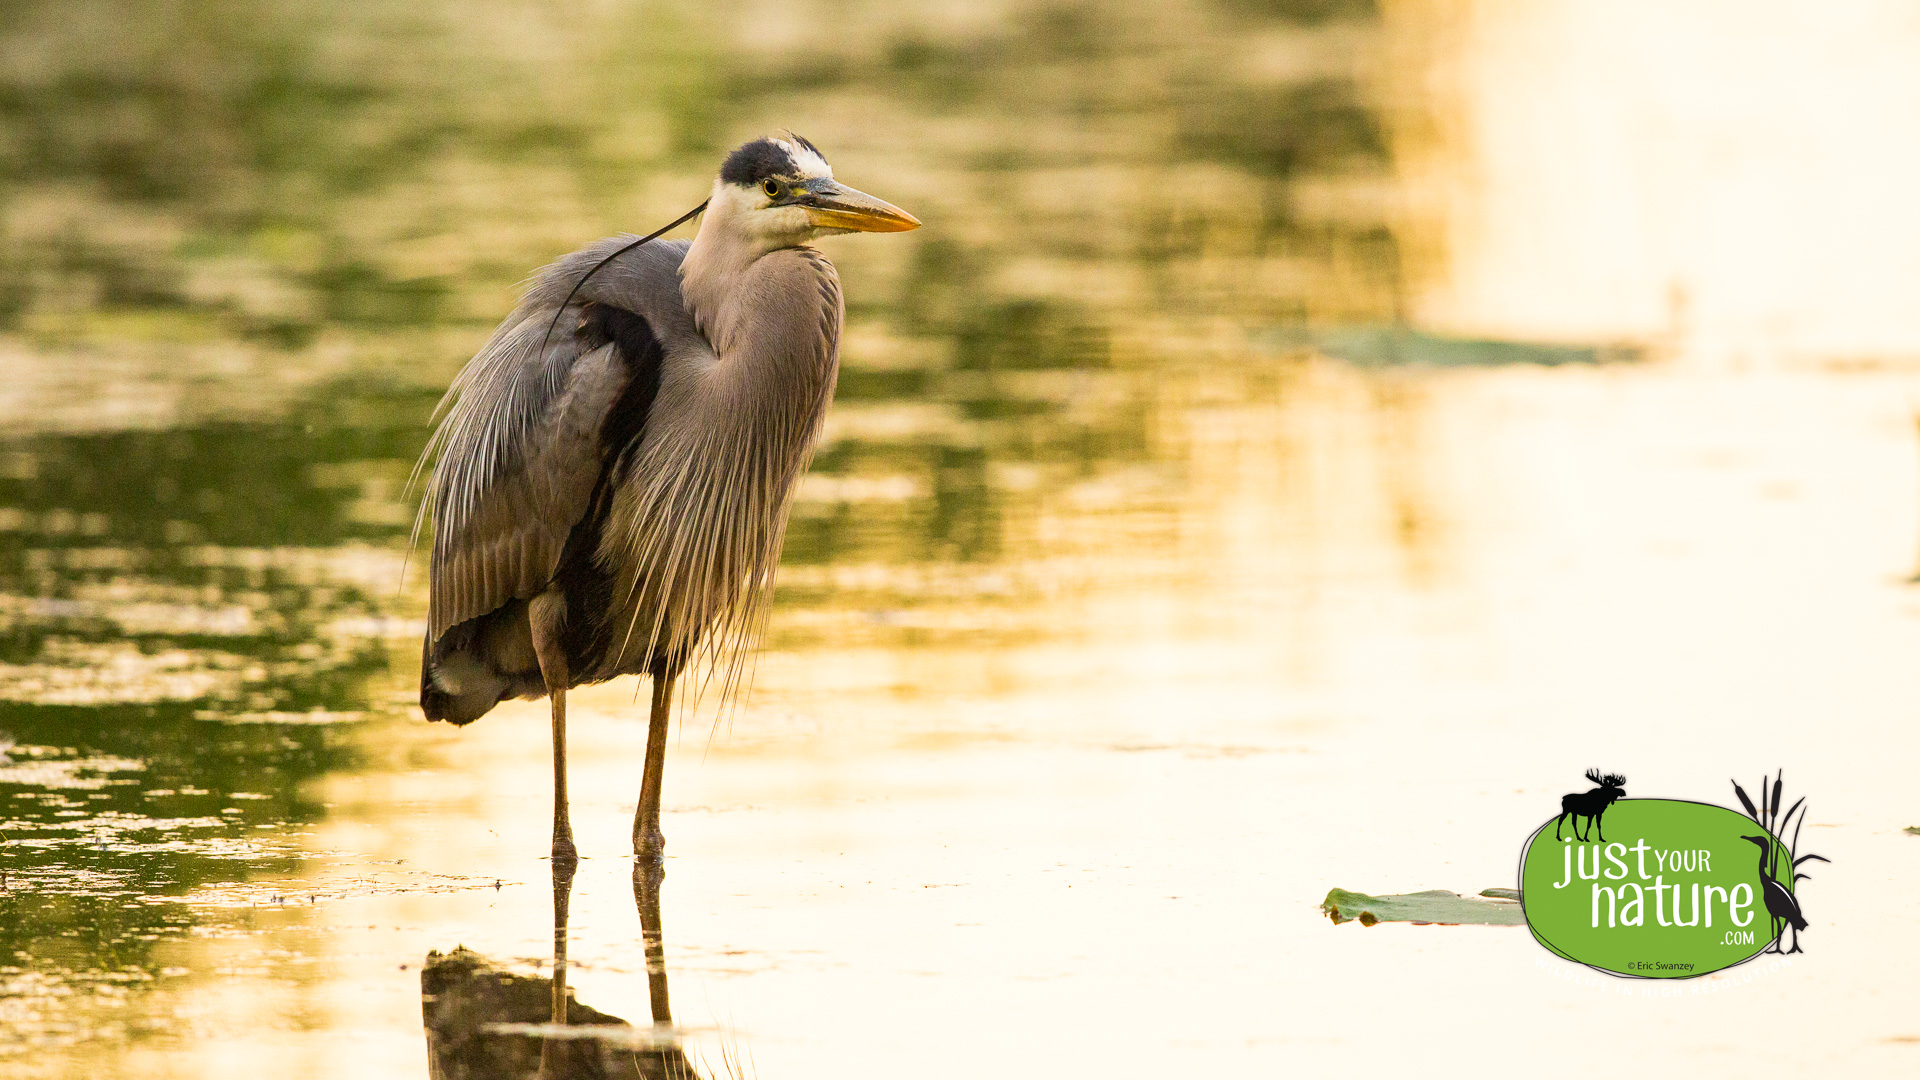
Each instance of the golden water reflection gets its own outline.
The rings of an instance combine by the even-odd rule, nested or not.
[[[1920,39],[1910,8],[1896,0],[1861,0],[1840,11],[1775,0],[1744,4],[1738,12],[1700,0],[1631,0],[1601,8],[1579,3],[1454,3],[1449,0],[1392,0],[1382,4],[1392,60],[1386,70],[1403,204],[1402,246],[1409,254],[1409,313],[1429,331],[1521,340],[1648,343],[1683,363],[1735,370],[1828,363],[1910,364],[1920,357],[1920,324],[1912,318],[1910,298],[1920,286],[1920,210],[1903,193],[1920,181],[1920,148],[1903,135],[1920,117],[1920,87],[1910,63]]]
[[[846,592],[781,608],[804,628],[761,660],[753,701],[720,725],[683,728],[669,764],[668,964],[693,1044],[748,1046],[759,1075],[879,1073],[908,1058],[934,1074],[972,1073],[1013,1055],[1039,1069],[1140,1073],[1196,1066],[1236,1072],[1335,1059],[1388,1065],[1416,1044],[1473,1054],[1472,1016],[1493,1007],[1517,1026],[1519,1052],[1540,1056],[1595,1021],[1639,1030],[1622,1062],[1731,1059],[1676,1029],[1645,1029],[1647,1010],[1685,1008],[1689,1026],[1789,1013],[1870,1064],[1898,1051],[1899,1004],[1882,993],[1903,960],[1846,896],[1898,863],[1911,692],[1901,659],[1920,633],[1908,586],[1916,504],[1887,494],[1919,483],[1901,376],[1699,377],[1652,369],[1518,369],[1410,377],[1395,385],[1318,363],[1291,382],[1286,403],[1195,406],[1183,465],[1206,477],[1164,508],[1153,504],[1054,505],[1058,526],[1026,541],[1033,561],[927,575],[849,568]],[[1562,982],[1523,935],[1472,929],[1330,927],[1312,905],[1332,885],[1472,890],[1507,883],[1515,840],[1554,808],[1571,761],[1631,761],[1630,785],[1717,797],[1710,778],[1750,757],[1782,762],[1817,799],[1813,823],[1834,863],[1809,892],[1824,910],[1794,971],[1717,996],[1655,1005]],[[541,710],[528,703],[458,734],[396,717],[361,726],[366,763],[320,781],[327,816],[307,842],[346,873],[501,874],[501,888],[371,890],[310,907],[283,938],[311,959],[310,983],[281,969],[271,985],[299,987],[299,1005],[263,997],[265,1012],[306,1016],[316,1075],[377,1058],[403,1076],[422,1068],[413,975],[395,968],[453,944],[538,968],[547,951]],[[644,725],[631,686],[615,684],[579,695],[575,824],[585,858],[573,900],[570,981],[584,1001],[618,1017],[646,1016],[648,985],[624,849]],[[1168,551],[1088,550],[1092,522],[1163,514]],[[281,1052],[229,1030],[225,1052]],[[904,629],[886,614],[935,610]]]

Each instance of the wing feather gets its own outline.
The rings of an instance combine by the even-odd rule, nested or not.
[[[659,310],[683,311],[676,272],[686,244],[654,241],[613,261],[583,287],[556,324],[558,305],[595,263],[632,237],[611,237],[567,256],[539,272],[524,298],[454,381],[437,412],[441,420],[421,460],[436,459],[421,513],[433,515],[435,530],[431,561],[428,642],[434,642],[456,625],[492,611],[513,600],[537,597],[552,581],[571,530],[586,513],[594,487],[610,456],[600,440],[602,426],[630,375],[615,343],[582,338],[580,313],[588,303],[609,303],[645,316]]]

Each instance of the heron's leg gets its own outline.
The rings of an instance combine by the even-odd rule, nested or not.
[[[558,875],[560,862],[576,860],[577,856],[570,825],[567,786],[566,737],[566,691],[570,681],[566,655],[559,634],[564,617],[564,599],[557,594],[549,593],[536,598],[529,607],[529,620],[534,648],[551,704],[554,811],[553,816],[552,853]]]
[[[554,968],[551,983],[551,1022],[556,1025],[568,1024],[567,993],[567,945],[571,888],[577,863],[574,859],[555,858],[552,863]],[[558,1040],[544,1039],[541,1048],[540,1076],[544,1079],[568,1075],[569,1071],[564,1061],[556,1060],[566,1053],[565,1045]]]
[[[668,1026],[672,1024],[664,959],[664,948],[660,901],[664,870],[657,860],[642,857],[634,859],[633,884],[635,900],[643,931],[643,942],[649,987],[651,1016],[655,1026]]]
[[[567,790],[565,687],[557,687],[549,690],[552,708],[552,728],[554,783],[554,795],[552,853],[557,873],[560,862],[570,862],[577,858],[569,820],[569,802]]]
[[[653,675],[653,689],[642,788],[633,826],[634,851],[639,859],[661,865],[664,855],[664,839],[660,826],[660,805],[671,696],[677,674],[656,669]]]

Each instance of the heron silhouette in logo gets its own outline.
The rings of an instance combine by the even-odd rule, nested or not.
[[[1764,779],[1759,787],[1760,801],[1758,808],[1737,781],[1733,782],[1735,792],[1745,810],[1764,830],[1762,835],[1740,837],[1760,847],[1758,866],[1762,899],[1771,919],[1772,942],[1767,951],[1778,953],[1801,953],[1797,935],[1809,925],[1801,911],[1795,892],[1799,881],[1811,877],[1798,868],[1808,861],[1830,862],[1823,856],[1812,854],[1800,855],[1797,850],[1799,831],[1806,814],[1804,796],[1782,815],[1780,811],[1783,785],[1783,770],[1770,784]],[[1780,854],[1785,854],[1793,871],[1791,884],[1783,884],[1777,876]],[[1781,949],[1780,939],[1789,925],[1793,930],[1791,948]],[[1794,825],[1791,844],[1778,839],[1789,821]]]
[[[1563,796],[1561,813],[1555,822],[1556,840],[1561,839],[1560,830],[1561,823],[1570,819],[1577,839],[1585,842],[1589,837],[1580,833],[1580,821],[1584,818],[1589,822],[1589,833],[1598,832],[1598,840],[1605,842],[1601,820],[1606,810],[1616,801],[1625,796],[1626,777],[1618,774],[1603,774],[1596,768],[1587,770],[1584,777],[1598,786],[1584,793],[1571,793]]]
[[[1758,865],[1763,902],[1770,916],[1774,951],[1796,953],[1803,952],[1798,944],[1798,933],[1808,926],[1792,893],[1775,878],[1777,844],[1770,836],[1744,836],[1740,837],[1757,845],[1761,850]],[[1779,938],[1784,934],[1786,925],[1793,929],[1792,948],[1779,950]]]

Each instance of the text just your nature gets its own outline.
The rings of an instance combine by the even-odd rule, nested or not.
[[[1753,923],[1754,888],[1744,881],[1728,888],[1703,882],[1680,879],[1678,875],[1711,873],[1711,852],[1705,849],[1654,849],[1642,838],[1630,847],[1623,843],[1577,844],[1569,837],[1563,850],[1563,877],[1552,887],[1559,890],[1573,885],[1576,878],[1591,881],[1591,927],[1601,928],[1603,896],[1606,926],[1645,926],[1649,895],[1654,919],[1658,926],[1700,926],[1713,927],[1716,902],[1725,911],[1724,920],[1739,928]],[[1617,886],[1601,884],[1603,879],[1620,882]],[[1654,872],[1649,874],[1649,853]],[[1631,863],[1624,856],[1633,855]]]

